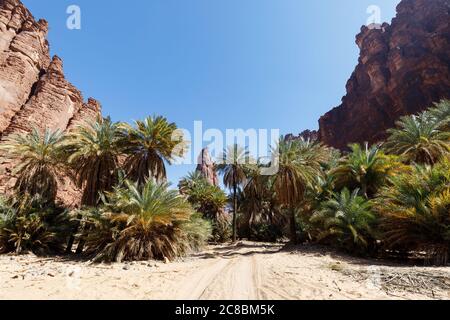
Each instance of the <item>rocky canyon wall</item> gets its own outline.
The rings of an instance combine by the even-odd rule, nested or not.
[[[329,112],[320,119],[319,139],[326,144],[344,150],[349,143],[376,143],[386,138],[386,130],[395,126],[395,122],[402,116],[417,113],[426,109],[442,99],[450,97],[450,0],[402,0],[397,8],[397,15],[390,25],[386,23],[380,26],[362,27],[361,32],[357,37],[356,42],[361,51],[358,65],[347,84],[347,93],[340,106]]]
[[[46,129],[66,131],[81,123],[94,120],[102,112],[99,103],[90,97],[85,103],[79,90],[66,80],[63,70],[62,60],[56,56],[51,59],[49,45],[47,40],[48,24],[45,20],[36,21],[27,8],[18,0],[0,0],[0,144],[12,134],[28,132],[34,127],[42,131]],[[7,192],[14,184],[15,179],[12,174],[14,164],[9,162],[4,156],[0,154],[0,192]],[[66,178],[66,183],[62,185],[58,197],[67,204],[76,204],[79,192]]]

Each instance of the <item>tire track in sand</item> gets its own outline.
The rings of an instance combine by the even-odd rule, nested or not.
[[[254,300],[258,298],[258,291],[255,279],[255,260],[251,257],[234,257],[227,266],[210,284],[200,298],[208,300]]]
[[[176,292],[174,299],[177,300],[197,300],[201,298],[205,291],[213,280],[220,274],[222,270],[228,266],[230,262],[225,259],[215,259],[209,261],[199,269],[190,274],[186,280],[181,282],[181,284],[179,288]]]

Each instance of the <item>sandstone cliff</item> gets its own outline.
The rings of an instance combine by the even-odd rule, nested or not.
[[[217,186],[219,185],[219,181],[218,176],[216,172],[215,165],[213,161],[210,156],[208,148],[204,148],[198,158],[198,165],[196,170],[201,173],[204,178],[212,185]]]
[[[79,90],[65,79],[62,62],[59,57],[50,57],[49,44],[47,40],[48,24],[43,20],[36,21],[32,15],[19,0],[0,0],[0,143],[12,134],[27,132],[34,127],[43,130],[47,129],[66,131],[83,122],[93,120],[101,113],[100,104],[91,98],[85,103]],[[14,184],[14,178],[11,173],[14,164],[8,162],[4,157],[0,157],[0,192],[8,191]],[[69,180],[65,178],[65,182],[61,187],[58,197],[67,204],[76,204],[79,193]]]
[[[443,98],[450,98],[450,79],[449,75],[450,61],[450,0],[402,0],[397,8],[397,15],[390,25],[386,23],[381,26],[363,27],[356,40],[361,52],[358,65],[347,84],[347,94],[343,99],[341,105],[320,118],[319,138],[325,143],[336,148],[345,149],[349,143],[374,143],[386,138],[386,130],[393,127],[398,119],[402,116],[422,111]]]

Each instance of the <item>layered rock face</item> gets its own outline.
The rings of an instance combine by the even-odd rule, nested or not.
[[[198,158],[198,165],[196,170],[201,173],[204,178],[212,185],[217,186],[219,185],[219,180],[215,169],[215,165],[211,157],[207,148],[204,148]]]
[[[349,143],[376,143],[386,138],[386,130],[395,126],[395,122],[402,116],[417,113],[426,109],[442,99],[450,97],[450,79],[449,75],[450,61],[450,0],[402,0],[397,9],[397,15],[390,25],[386,23],[380,26],[362,27],[361,33],[357,37],[356,42],[361,51],[359,63],[347,84],[347,95],[342,99],[342,104],[322,117],[320,121],[319,139],[328,145],[344,150]]]
[[[64,131],[71,130],[81,123],[93,120],[101,114],[100,104],[91,98],[85,104],[81,92],[65,79],[62,62],[58,56],[50,58],[49,44],[47,40],[48,24],[43,20],[36,21],[30,13],[19,0],[0,0],[0,144],[13,134],[29,132],[33,127],[43,131],[47,129]],[[3,155],[0,155],[0,192],[4,192],[14,185],[14,178],[11,173],[14,164],[8,162]],[[76,200],[78,192],[66,178],[66,184],[61,186],[60,199],[67,203],[73,204]]]

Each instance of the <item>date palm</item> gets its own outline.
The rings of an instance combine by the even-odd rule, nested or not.
[[[166,163],[170,164],[176,157],[180,157],[185,153],[186,147],[183,137],[178,134],[178,129],[175,123],[169,123],[165,117],[158,116],[148,117],[142,121],[136,121],[134,126],[127,125],[123,125],[121,144],[126,155],[127,155],[124,166],[128,178],[142,185],[150,176],[158,181],[165,181],[166,177]]]
[[[329,156],[328,150],[319,142],[301,139],[299,140],[286,140],[282,137],[279,142],[277,147],[273,152],[278,155],[278,159],[279,169],[274,178],[274,186],[279,203],[288,210],[290,222],[290,234],[291,242],[297,244],[296,210],[304,199],[308,187],[316,181],[317,177],[323,174],[322,169],[322,164],[326,162]]]
[[[430,109],[429,114],[432,118],[433,119],[439,123],[439,126],[442,131],[450,131],[450,100],[442,100],[441,102],[437,103],[436,103],[434,107]]]
[[[433,164],[439,161],[443,155],[450,152],[450,131],[442,129],[442,121],[438,121],[427,112],[425,112],[417,116],[411,116],[403,117],[397,124],[397,128],[387,131],[390,135],[384,147],[390,153],[402,156],[406,161],[410,163],[414,162],[420,164]]]
[[[120,154],[119,141],[119,124],[112,122],[110,118],[100,119],[84,126],[80,126],[74,131],[68,134],[64,142],[64,147],[68,164],[72,166],[75,172],[77,185],[83,189],[82,204],[86,206],[96,206],[100,200],[100,193],[112,190],[118,178],[118,171],[119,165],[118,158]]]
[[[235,243],[237,239],[237,221],[238,199],[238,190],[247,181],[246,172],[246,167],[252,162],[249,151],[236,144],[235,145],[229,146],[223,153],[220,158],[218,169],[219,173],[223,175],[223,182],[225,186],[231,190],[233,199],[233,219],[232,226],[233,232],[232,239]]]
[[[359,191],[358,189],[351,193],[346,187],[339,194],[335,194],[328,200],[322,203],[318,211],[315,212],[311,218],[311,222],[321,224],[321,231],[317,238],[324,241],[325,239],[337,241],[338,245],[350,251],[357,250],[361,250],[365,251],[372,241],[372,225],[375,221],[375,216],[371,209],[371,205],[367,199],[358,195]]]
[[[119,144],[119,124],[112,122],[110,118],[102,118],[98,117],[97,121],[78,127],[66,136],[64,143],[64,150],[67,158],[67,162],[72,168],[75,174],[76,184],[83,190],[82,199],[82,206],[92,207],[97,206],[100,202],[102,192],[110,191],[118,181],[118,174],[120,149]],[[86,235],[82,235],[79,241],[76,253],[79,254],[83,252]],[[67,250],[70,253],[75,239],[75,233],[77,233],[80,225],[79,223],[68,243]],[[81,221],[82,216],[78,214],[78,219]],[[84,229],[85,234],[90,230]]]
[[[210,184],[198,170],[189,174],[180,181],[179,185],[180,193],[186,197],[186,198],[196,211],[202,214],[202,217],[211,222],[213,227],[212,233],[213,237],[212,240],[216,242],[224,242],[230,239],[231,233],[231,224],[225,211],[225,208],[228,202],[228,197],[224,191],[220,187]]]
[[[263,174],[264,164],[260,162],[256,165],[250,165],[247,169],[247,180],[243,188],[241,203],[240,205],[245,216],[243,221],[250,231],[258,224],[262,224],[266,223],[272,225],[284,222],[277,209],[277,201],[273,187],[273,179],[269,176]]]
[[[362,194],[367,198],[372,197],[382,185],[386,182],[388,177],[396,170],[400,170],[402,166],[393,156],[387,156],[376,146],[369,148],[367,143],[364,148],[357,144],[350,145],[351,151],[340,160],[338,166],[330,171],[335,187],[339,190],[344,188],[355,189],[361,189]]]
[[[257,165],[252,166],[248,166],[246,174],[247,180],[243,188],[242,200],[241,206],[246,214],[246,221],[248,224],[248,226],[251,230],[253,224],[257,219],[257,215],[262,214],[264,206],[264,198],[265,188],[267,185],[266,181],[265,176],[261,175],[261,168]]]
[[[61,144],[62,134],[58,131],[45,130],[42,135],[35,127],[30,133],[14,135],[8,138],[6,142],[2,144],[1,149],[6,152],[5,157],[12,161],[16,165],[12,173],[18,177],[14,188],[20,194],[27,194],[32,197],[39,196],[44,202],[53,203],[55,202],[59,177],[63,169],[61,158]]]
[[[433,167],[416,165],[411,172],[391,178],[391,184],[383,188],[376,200],[376,208],[380,216],[380,226],[383,233],[383,239],[386,247],[404,252],[419,251],[427,252],[436,264],[444,264],[448,262],[450,257],[450,160],[443,160]]]
[[[204,217],[213,220],[218,220],[223,212],[227,202],[227,194],[217,186],[211,185],[197,170],[192,173],[190,173],[180,181],[179,185],[180,193],[186,196],[188,200],[197,211],[203,214]]]
[[[32,252],[36,254],[57,254],[63,252],[71,227],[70,218],[66,210],[42,201],[42,197],[26,195],[16,198],[4,199],[0,199],[0,253],[10,253],[14,252],[17,254],[28,252]]]
[[[107,193],[104,202],[104,207],[101,212],[93,212],[89,218],[94,230],[88,237],[86,245],[88,253],[96,254],[96,260],[121,262],[122,261],[158,259],[162,260],[167,259],[171,260],[186,253],[188,250],[195,249],[204,244],[210,235],[210,226],[203,220],[196,216],[193,209],[184,196],[180,195],[176,190],[169,190],[167,183],[160,184],[150,179],[144,184],[139,184],[126,181],[124,187],[117,188],[112,192]]]
[[[189,194],[191,191],[196,189],[197,187],[207,183],[207,182],[201,173],[202,172],[196,171],[192,171],[194,172],[189,172],[187,176],[183,177],[180,181],[178,185],[179,189],[182,194]]]

